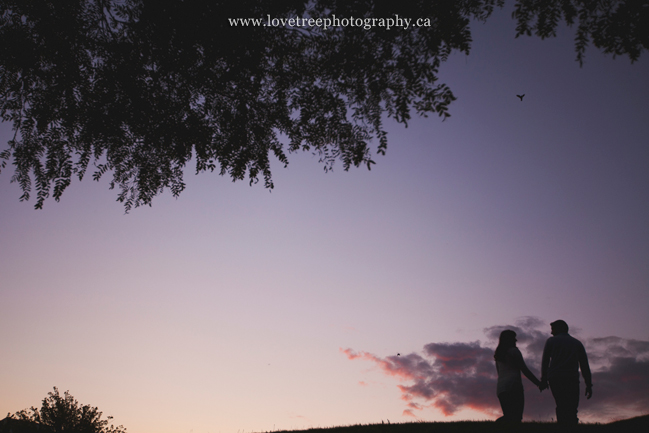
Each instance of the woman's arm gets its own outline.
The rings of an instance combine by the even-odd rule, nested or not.
[[[517,348],[513,348],[516,350],[511,350],[513,358],[515,359],[515,364],[526,377],[533,383],[537,386],[541,386],[541,383],[536,377],[529,369],[526,365],[522,356],[521,352]]]

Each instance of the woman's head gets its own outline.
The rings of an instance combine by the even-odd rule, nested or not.
[[[501,332],[499,339],[499,346],[501,345],[505,345],[509,347],[515,347],[516,345],[516,341],[517,341],[516,337],[517,333],[512,330],[505,330]]]
[[[506,355],[508,350],[513,347],[516,347],[516,333],[511,330],[505,330],[501,332],[499,339],[499,343],[494,355],[494,358],[498,361],[506,362]]]

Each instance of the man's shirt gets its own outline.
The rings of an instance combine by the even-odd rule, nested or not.
[[[558,379],[572,379],[579,380],[579,370],[580,368],[587,386],[592,386],[592,379],[588,361],[585,349],[582,343],[567,333],[560,333],[548,339],[545,344],[542,361],[542,378],[547,380]]]

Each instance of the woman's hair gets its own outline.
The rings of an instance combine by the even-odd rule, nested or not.
[[[511,330],[505,330],[501,332],[499,339],[499,343],[497,347],[494,355],[494,359],[502,362],[506,362],[506,355],[508,350],[513,347],[516,347],[516,333]]]

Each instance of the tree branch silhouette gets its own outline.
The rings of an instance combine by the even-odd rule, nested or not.
[[[318,155],[326,171],[340,161],[344,169],[375,164],[371,154],[385,154],[388,142],[382,115],[407,125],[413,111],[419,115],[436,114],[445,120],[455,96],[445,84],[438,83],[438,69],[453,51],[470,52],[472,19],[486,20],[504,0],[415,1],[389,5],[377,1],[299,0],[262,1],[72,0],[64,2],[0,0],[0,116],[12,124],[15,135],[0,154],[0,171],[11,161],[15,171],[10,181],[18,183],[26,201],[36,189],[36,209],[51,195],[58,202],[74,176],[81,180],[91,165],[95,181],[111,171],[110,188],[119,188],[118,198],[127,212],[134,207],[151,204],[154,197],[169,188],[175,197],[184,190],[184,168],[191,159],[196,163],[196,172],[215,171],[234,180],[248,179],[252,185],[262,179],[266,188],[273,188],[271,157],[287,166],[289,153],[307,151]],[[520,33],[551,37],[562,18],[570,24],[578,18],[576,49],[580,63],[589,37],[604,51],[636,60],[647,43],[647,2],[571,0],[517,1],[514,16]],[[428,17],[428,26],[404,28],[322,27],[243,26],[229,21],[240,17],[327,18],[334,15],[347,18]]]

